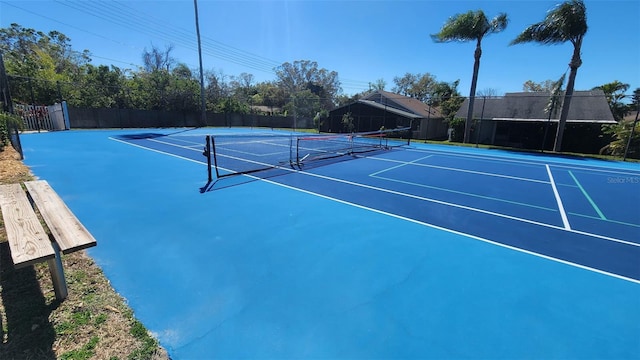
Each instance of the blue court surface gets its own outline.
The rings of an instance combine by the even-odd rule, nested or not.
[[[25,162],[38,178],[47,179],[98,240],[98,246],[88,250],[119,293],[125,297],[137,316],[155,335],[173,359],[248,358],[299,358],[574,359],[640,359],[640,168],[639,164],[422,144],[374,152],[361,157],[305,167],[287,166],[265,172],[221,178],[202,191],[207,182],[206,157],[202,155],[206,134],[278,133],[270,130],[208,128],[74,131],[22,135]],[[218,157],[257,163],[268,152],[224,153],[225,144],[219,144]]]

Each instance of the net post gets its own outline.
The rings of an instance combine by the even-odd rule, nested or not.
[[[220,178],[217,161],[216,150],[215,142],[215,138],[216,137],[212,136],[210,138],[210,146],[212,154],[213,162],[213,164],[215,168],[216,178]]]
[[[299,167],[300,167],[301,163],[300,165],[299,146],[299,140],[300,140],[297,136],[295,139],[296,144],[295,145],[295,165]],[[293,136],[292,136],[290,144],[291,148],[293,145]]]
[[[354,141],[355,135],[353,131],[352,131],[349,138],[350,142],[350,150],[349,154],[354,154]]]
[[[212,182],[212,171],[211,152],[210,139],[210,135],[206,135],[205,140],[205,144],[204,151],[203,155],[206,157],[207,161],[208,183]]]

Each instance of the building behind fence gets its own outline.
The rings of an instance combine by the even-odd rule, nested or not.
[[[362,131],[376,130],[382,127],[389,128],[403,127],[411,123],[414,139],[447,139],[447,124],[441,115],[429,113],[426,117],[394,109],[387,105],[375,107],[368,101],[361,101],[333,110],[328,117],[315,124],[312,118],[255,114],[221,113],[206,112],[206,124],[202,124],[201,112],[195,111],[173,111],[106,108],[81,108],[67,107],[64,102],[48,106],[38,106],[15,104],[15,112],[23,118],[23,131],[49,131],[73,129],[202,127],[247,127],[316,129],[327,132]],[[517,107],[507,100],[526,98],[531,103],[530,98],[539,97],[544,95],[516,94],[516,95],[483,99],[479,106],[474,107],[474,118],[471,139],[472,143],[535,150],[551,150],[557,128],[557,120],[546,114],[530,115],[533,111],[531,106]],[[588,108],[595,103],[592,97],[584,99],[577,96],[575,110],[572,102],[572,111],[580,111],[590,118],[570,119],[565,128],[563,151],[597,155],[601,149],[613,140],[612,134],[602,133],[602,124],[615,124],[604,99],[600,107],[605,115],[594,117],[598,112]],[[12,145],[20,152],[21,148],[17,128],[10,132]],[[344,129],[344,113],[349,113],[353,119],[353,129]],[[466,99],[458,113],[460,118],[466,110]],[[515,110],[523,108],[526,114],[515,116]],[[588,106],[578,106],[579,100],[587,100]],[[509,111],[507,115],[493,113]],[[496,106],[506,102],[508,106]]]

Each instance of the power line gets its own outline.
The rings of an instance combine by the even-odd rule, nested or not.
[[[172,25],[167,32],[167,21],[148,15],[142,17],[135,13],[136,9],[119,2],[76,2],[57,0],[58,4],[140,33],[170,41],[196,52],[196,45],[191,33],[192,32]],[[203,37],[204,53],[211,56],[269,74],[275,74],[274,68],[282,64],[280,62],[233,47],[208,37]],[[5,1],[0,2],[29,13],[89,34],[124,46],[138,48],[113,39],[52,18],[23,8]],[[341,79],[341,87],[348,89],[368,90],[370,82],[346,79]],[[137,66],[129,62],[109,58],[91,54],[90,56],[120,63]]]
[[[134,46],[123,43],[110,38],[103,35],[92,32],[81,28],[58,20],[44,15],[39,14],[34,12],[15,5],[11,3],[4,1],[0,1],[2,4],[11,6],[18,9],[30,14],[38,16],[43,18],[63,25],[89,34],[103,39],[111,41],[117,44],[135,48]],[[134,66],[138,66],[138,65],[128,62],[105,57],[99,56],[92,53],[88,53],[91,58],[95,58],[102,59]],[[70,52],[74,54],[82,55],[85,53],[75,50],[70,50]]]
[[[150,36],[157,37],[168,40],[191,50],[197,51],[197,45],[191,33],[183,31],[178,32],[174,29],[166,30],[166,23],[154,22],[143,17],[136,16],[130,12],[125,12],[121,10],[110,7],[107,3],[99,2],[68,2],[56,1],[63,5],[98,18]],[[273,73],[271,66],[267,66],[262,62],[257,62],[253,59],[246,56],[227,51],[214,44],[217,49],[211,49],[211,42],[205,41],[204,53],[219,58],[263,72]]]
[[[235,56],[244,60],[253,61],[256,65],[261,63],[262,61],[259,56],[243,51],[210,39],[203,35],[203,39],[211,41],[215,44],[213,47],[217,47],[223,49],[228,55]],[[109,3],[102,3],[101,6],[111,6],[111,10],[120,15],[128,16],[132,13],[123,8],[131,9],[132,11],[136,11],[136,10],[127,5],[114,2]],[[166,21],[154,17],[150,15],[147,15],[141,19],[148,26],[162,29],[167,27]],[[192,41],[192,31],[187,30],[175,26],[171,26],[172,30],[182,39],[188,39],[188,41]],[[119,6],[121,9],[115,9],[114,5]],[[269,69],[275,62],[273,63],[269,64]],[[150,20],[155,19],[157,20]]]
[[[227,50],[252,59],[256,61],[264,62],[266,64],[272,67],[279,66],[282,62],[274,60],[255,54],[239,49],[233,46],[228,45],[206,36],[202,38],[209,42]],[[151,15],[147,15],[147,18],[151,18],[156,19],[156,24],[165,25],[166,21],[158,18]],[[134,11],[136,10],[131,7],[121,2],[114,1],[113,3],[130,9]],[[173,27],[179,30],[184,34],[187,34],[187,36],[191,36],[191,32],[182,28]]]
[[[76,9],[104,19],[131,28],[131,24],[136,24],[134,29],[146,34],[163,38],[168,38],[172,41],[195,51],[191,31],[173,25],[170,32],[166,31],[166,21],[149,15],[141,17],[134,13],[135,9],[127,5],[117,2],[92,2],[83,4],[85,9]],[[230,46],[203,35],[203,53],[263,72],[275,74],[274,68],[282,64],[280,62]],[[341,79],[344,88],[363,90],[368,89],[370,82],[346,79]],[[119,20],[126,17],[132,21]]]
[[[116,43],[116,44],[138,49],[142,50],[141,48],[112,39],[101,34],[95,33],[79,27],[69,24],[47,16],[40,14],[18,6],[9,2],[5,1],[0,1],[2,3],[18,9],[30,14],[52,21],[77,30],[91,35],[97,37]]]

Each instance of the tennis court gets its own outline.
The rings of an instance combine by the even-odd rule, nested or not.
[[[155,334],[174,359],[221,358],[638,358],[640,353],[640,165],[634,164],[415,143],[302,164],[308,157],[293,140],[274,141],[274,136],[288,138],[284,131],[233,129],[179,129],[79,131],[23,135],[25,161],[36,175],[49,181],[101,244],[90,251],[114,286],[129,302],[137,317]],[[211,134],[216,142],[219,174],[228,174],[244,163],[271,168],[246,175],[225,176],[208,185],[204,136]],[[260,147],[235,147],[242,143],[260,143]]]

